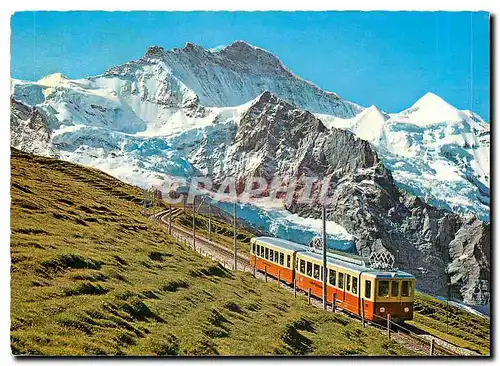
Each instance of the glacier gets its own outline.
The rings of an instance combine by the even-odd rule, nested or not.
[[[490,222],[490,125],[482,120],[478,115],[470,111],[460,111],[435,94],[428,93],[407,109],[398,113],[385,113],[373,105],[352,118],[346,119],[316,114],[328,127],[349,130],[359,138],[370,142],[382,158],[385,167],[391,171],[397,186],[422,199],[433,206],[457,213],[472,213],[484,221]]]

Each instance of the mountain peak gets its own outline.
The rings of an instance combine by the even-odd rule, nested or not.
[[[418,100],[412,107],[424,107],[441,108],[443,107],[456,109],[444,100],[444,99],[437,95],[431,92],[428,92]]]
[[[184,47],[183,50],[186,51],[205,51],[205,47],[204,49],[203,47],[191,42],[186,42]]]
[[[224,49],[240,49],[257,50],[257,49],[264,50],[254,46],[243,40],[237,40],[232,43],[224,47]]]
[[[249,67],[254,70],[266,70],[271,73],[280,73],[291,74],[283,65],[279,59],[272,53],[264,49],[251,45],[244,41],[238,40],[223,48],[217,52],[217,54],[238,64],[241,66]]]
[[[165,50],[163,47],[154,45],[149,47],[148,46],[145,56],[145,58],[151,59],[156,58],[162,58],[165,54]]]
[[[46,76],[39,80],[40,81],[44,80],[45,79],[60,79],[67,80],[68,78],[63,74],[59,72],[51,74],[50,74]]]
[[[373,105],[370,106],[358,114],[357,117],[358,121],[362,120],[360,119],[365,119],[383,121],[380,123],[382,123],[389,119],[389,116],[380,110],[377,106]]]
[[[306,110],[301,110],[293,104],[281,98],[272,92],[268,90],[266,90],[254,99],[251,104],[250,108],[255,109],[263,109],[271,107],[275,109],[279,106],[284,110],[298,110],[296,111],[311,113]]]
[[[337,94],[325,91],[313,84],[295,75],[284,66],[277,56],[268,51],[241,40],[237,40],[228,45],[207,49],[191,42],[186,42],[182,48],[174,48],[166,50],[162,47],[155,45],[148,48],[145,55],[141,59],[116,66],[106,71],[102,76],[127,76],[126,80],[136,80],[140,84],[145,81],[139,79],[144,75],[155,80],[155,90],[148,90],[148,96],[157,95],[157,91],[167,99],[178,99],[181,93],[196,94],[200,105],[207,107],[222,107],[237,106],[248,103],[267,90],[299,108],[312,112],[350,118],[355,116],[363,108],[340,98]],[[159,79],[154,73],[163,73]],[[147,84],[147,88],[153,87],[153,84]]]
[[[69,79],[64,75],[61,73],[56,73],[45,76],[36,82],[41,85],[48,86],[53,86],[67,83]]]
[[[256,102],[262,102],[266,103],[272,101],[280,101],[280,99],[278,97],[268,90],[266,90],[253,100]]]
[[[378,113],[382,114],[382,113],[378,107],[374,105],[372,105],[364,110],[366,111],[364,112],[369,113]]]
[[[456,113],[458,110],[438,95],[430,92],[427,92],[408,109],[406,110],[410,112],[415,112],[419,110],[429,112],[440,112]]]
[[[410,122],[422,126],[426,126],[439,123],[448,122],[460,122],[463,118],[463,114],[456,108],[434,93],[428,92],[423,96],[409,108],[398,114],[399,117],[401,117]]]

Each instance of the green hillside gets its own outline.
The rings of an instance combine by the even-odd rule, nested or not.
[[[443,339],[455,345],[486,355],[490,355],[490,323],[489,319],[475,315],[457,307],[449,306],[445,302],[417,291],[415,301],[415,315],[414,320],[408,323],[421,330]],[[214,232],[213,236],[217,238],[217,242],[232,250],[233,246],[233,233],[232,222],[219,218],[213,221],[212,226]],[[238,250],[242,253],[248,254],[250,238],[254,235],[247,230],[238,230]],[[174,222],[188,229],[192,228],[192,211],[188,209],[175,218]],[[208,219],[203,215],[199,214],[196,218],[197,234],[207,237]]]
[[[447,306],[446,302],[438,300],[430,296],[417,292],[415,302],[415,315],[414,320],[408,323],[433,335],[446,340],[454,345],[475,351],[485,355],[490,355],[490,323],[489,319],[472,314],[457,307],[451,306]]]
[[[309,306],[303,297],[294,298],[287,290],[277,288],[275,283],[264,283],[245,273],[231,273],[209,259],[200,257],[168,235],[165,230],[140,215],[142,194],[138,189],[124,184],[101,172],[53,159],[36,157],[13,150],[11,161],[11,259],[11,345],[13,354],[50,355],[121,354],[132,355],[264,355],[281,354],[352,355],[408,355],[413,353],[371,327],[363,328],[359,323],[339,314],[331,314]]]

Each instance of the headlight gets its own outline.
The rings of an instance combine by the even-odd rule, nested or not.
[[[408,313],[410,309],[408,308],[410,307],[405,307],[404,310],[405,313]]]
[[[380,307],[379,311],[382,313],[386,312],[385,311],[385,308],[384,307]]]

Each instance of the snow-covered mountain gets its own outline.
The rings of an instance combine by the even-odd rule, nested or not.
[[[247,103],[265,91],[270,91],[301,108],[314,112],[329,114],[340,117],[354,117],[362,108],[355,104],[344,100],[334,93],[326,92],[312,84],[294,75],[284,67],[277,57],[266,51],[243,42],[238,41],[216,52],[188,43],[182,49],[178,48],[168,51],[156,46],[150,47],[142,58],[110,69],[101,75],[78,80],[69,80],[61,74],[50,75],[34,83],[14,80],[12,90],[13,98],[27,105],[37,105],[54,117],[50,126],[53,130],[61,125],[73,125],[82,124],[108,128],[127,133],[142,132],[148,134],[163,135],[189,128],[193,117],[197,120],[196,125],[208,117],[210,123],[214,119],[210,112],[219,108],[234,107]]]
[[[483,302],[490,290],[482,285],[489,279],[489,227],[469,214],[489,222],[489,125],[471,111],[459,111],[434,94],[427,94],[408,109],[398,113],[381,112],[376,106],[364,108],[323,90],[293,74],[271,53],[238,40],[226,47],[211,51],[187,42],[184,48],[167,51],[160,47],[150,47],[142,58],[110,69],[101,75],[75,80],[54,73],[36,82],[13,80],[11,86],[11,145],[26,151],[52,156],[101,169],[125,181],[141,186],[161,183],[169,175],[180,179],[207,174],[219,180],[228,175],[239,177],[284,175],[289,176],[311,175],[333,177],[331,191],[334,201],[329,214],[332,241],[338,248],[353,249],[365,254],[386,249],[396,255],[400,267],[413,269],[424,289],[441,295],[448,280],[443,274],[448,270],[462,298],[471,303]],[[319,213],[313,207],[293,204],[285,211],[276,212],[264,207],[245,207],[246,218],[268,231],[293,240],[308,241],[314,234]],[[448,269],[446,259],[453,262]]]
[[[300,107],[314,112],[330,114],[341,117],[352,117],[362,109],[358,105],[344,100],[334,93],[326,92],[291,73],[278,58],[269,52],[242,41],[237,41],[216,51],[208,50],[188,42],[183,49],[177,48],[167,51],[160,47],[150,47],[143,58],[136,62],[132,62],[110,69],[103,75],[105,79],[109,78],[122,80],[121,95],[129,93],[127,89],[130,84],[133,92],[135,87],[143,99],[155,100],[168,105],[185,106],[197,102],[204,107],[218,107],[237,106],[248,102],[267,90]],[[164,88],[159,87],[155,80],[160,74]],[[95,79],[99,84],[103,78],[99,77]]]
[[[78,133],[86,132],[89,127],[105,128],[107,134],[118,132],[147,137],[170,136],[230,121],[237,122],[240,115],[258,95],[267,90],[299,108],[315,113],[329,127],[344,128],[374,145],[399,186],[435,206],[457,212],[474,214],[489,222],[489,125],[473,112],[457,110],[434,94],[428,93],[408,109],[398,113],[384,113],[374,106],[365,109],[353,103],[344,100],[334,93],[326,92],[294,75],[271,53],[241,41],[237,41],[214,52],[188,42],[184,47],[166,51],[162,47],[151,46],[142,58],[110,69],[101,75],[78,80],[70,80],[59,74],[50,75],[36,82],[12,81],[12,98],[28,106],[34,106],[47,117],[49,130],[65,135],[77,127],[86,127]],[[163,170],[167,174],[173,173],[168,166]]]
[[[490,126],[476,114],[470,111],[460,111],[435,94],[427,93],[409,108],[399,113],[384,113],[375,106],[367,108],[353,118],[347,119],[338,118],[327,115],[316,114],[327,126],[349,130],[358,137],[371,143],[376,149],[386,166],[391,172],[398,186],[423,199],[431,205],[454,212],[476,214],[481,220],[489,221],[490,205]]]

